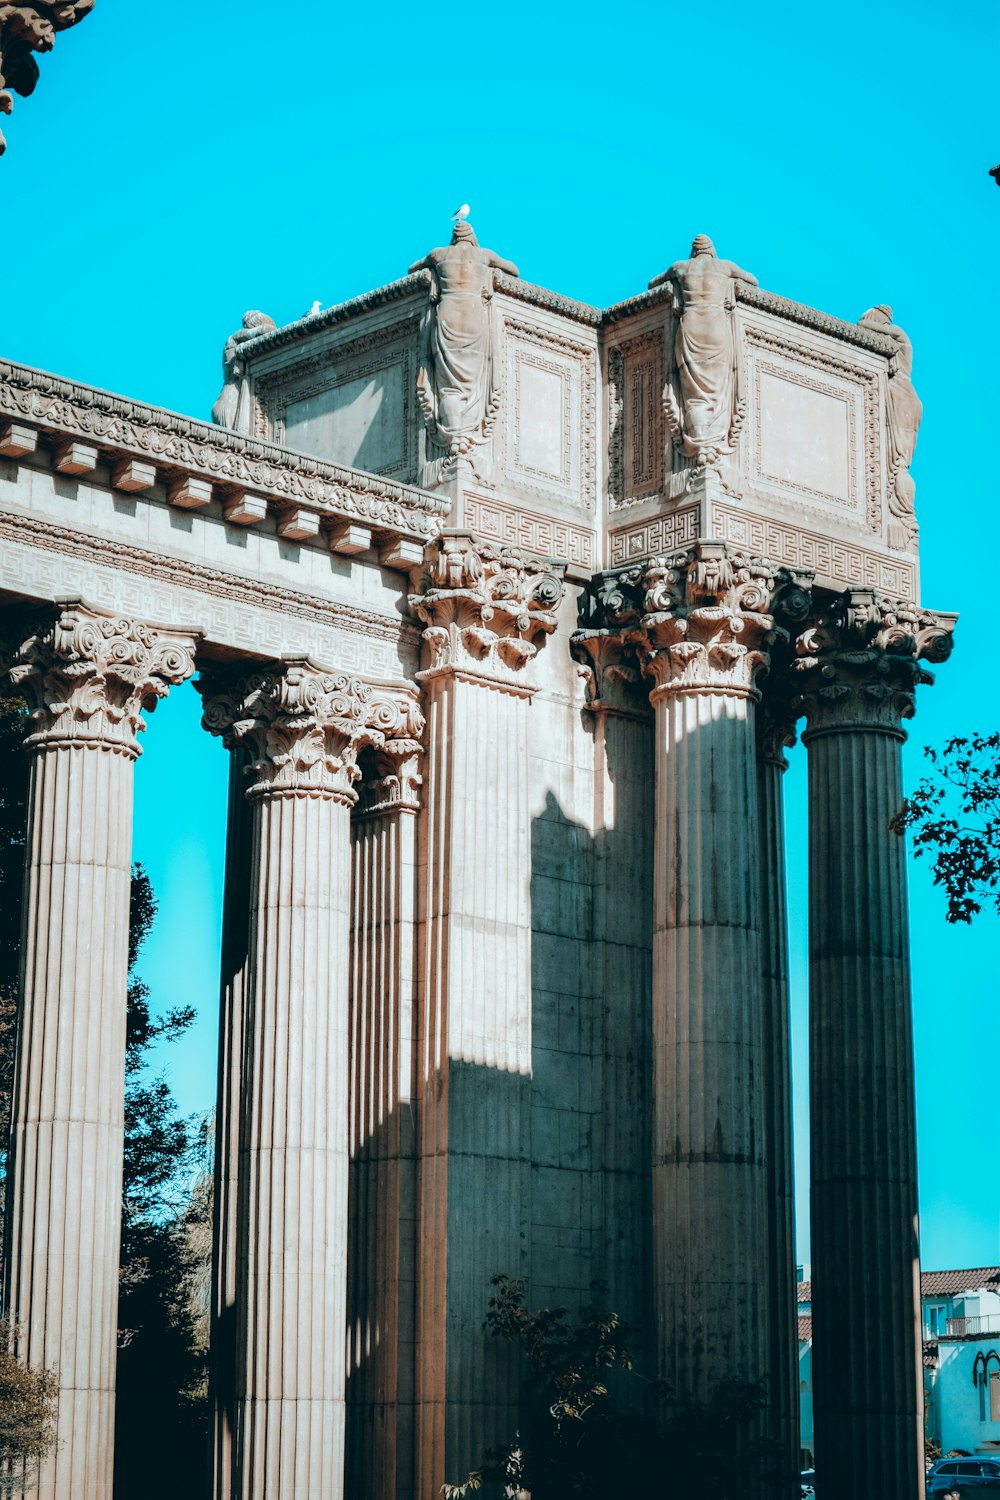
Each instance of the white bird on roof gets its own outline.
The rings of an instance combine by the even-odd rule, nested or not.
[[[307,316],[315,316],[321,311],[321,301],[317,298],[312,305]]]
[[[452,219],[456,221],[464,221],[468,219],[470,212],[470,207],[468,203],[464,203],[452,214]]]

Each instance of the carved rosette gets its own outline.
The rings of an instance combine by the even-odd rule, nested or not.
[[[903,736],[902,721],[913,716],[916,685],[934,680],[919,662],[945,662],[951,653],[953,620],[867,590],[850,590],[832,600],[797,637],[792,672],[797,687],[796,708],[808,718],[805,741],[819,733],[852,730],[875,730]]]
[[[10,654],[7,679],[31,704],[32,731],[24,742],[27,749],[41,749],[57,746],[92,746],[120,753],[134,760],[141,752],[137,736],[146,727],[141,711],[150,712],[170,688],[194,674],[195,637],[164,633],[140,622],[99,613],[79,601],[65,601],[43,616]]]
[[[530,558],[516,548],[485,543],[469,533],[446,533],[427,547],[420,593],[410,596],[410,606],[423,623],[429,666],[419,675],[423,681],[445,672],[530,693],[523,680],[523,670],[536,653],[535,639],[556,630],[556,611],[563,594],[563,564]]]
[[[769,648],[783,633],[776,616],[778,597],[804,595],[803,576],[775,569],[764,560],[738,553],[723,543],[703,542],[688,551],[647,562],[642,581],[645,592],[642,620],[634,635],[643,672],[652,679],[651,702],[669,693],[705,693],[760,698],[757,680],[769,669]]]
[[[371,686],[344,674],[326,672],[304,659],[292,659],[276,667],[239,675],[207,674],[197,684],[204,700],[203,723],[208,731],[220,735],[229,750],[243,745],[249,752],[247,797],[252,798],[283,795],[325,797],[353,806],[358,797],[353,784],[360,777],[356,755],[365,746],[381,747],[400,720],[400,709],[393,699],[378,695]]]
[[[400,692],[382,700],[396,713],[393,722],[384,726],[384,740],[381,747],[373,751],[363,779],[359,784],[355,816],[376,816],[399,811],[417,812],[420,806],[421,771],[425,720],[416,700],[409,692]]]

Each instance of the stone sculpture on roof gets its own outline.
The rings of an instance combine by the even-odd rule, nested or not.
[[[39,70],[32,53],[52,51],[57,32],[76,24],[92,9],[95,0],[71,0],[67,3],[44,3],[22,4],[4,3],[0,0],[0,113],[10,115],[13,107],[12,90],[25,98],[33,92],[39,77]],[[0,131],[0,156],[6,150],[6,140]]]
[[[892,338],[897,350],[895,371],[888,378],[886,388],[888,455],[888,508],[893,519],[888,526],[889,545],[903,549],[910,547],[919,533],[915,515],[915,486],[909,473],[922,415],[922,405],[911,380],[913,357],[912,343],[903,329],[893,323],[891,306],[878,305],[865,313],[858,322]]]
[[[249,408],[245,361],[241,357],[241,346],[246,342],[274,329],[274,320],[262,311],[250,310],[244,314],[241,327],[228,338],[224,347],[223,358],[224,385],[212,410],[212,421],[219,426],[238,431],[249,430],[247,418]]]
[[[732,317],[735,280],[757,285],[756,278],[730,261],[719,259],[709,236],[696,235],[690,258],[679,261],[649,283],[651,289],[668,281],[674,290],[679,320],[675,340],[677,391],[668,382],[664,390],[664,411],[674,440],[687,457],[694,458],[700,466],[710,466],[731,448],[738,411],[736,351]]]
[[[474,230],[464,219],[457,219],[449,246],[437,248],[410,267],[410,274],[428,269],[433,280],[423,356],[418,377],[418,397],[426,425],[428,440],[427,484],[441,483],[454,472],[461,457],[466,458],[475,472],[474,449],[490,437],[499,403],[489,309],[495,268],[515,277],[519,275],[516,265],[479,246]]]

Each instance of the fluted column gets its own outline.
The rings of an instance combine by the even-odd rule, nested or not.
[[[363,756],[359,800],[352,819],[353,855],[350,1014],[350,1149],[348,1293],[348,1371],[347,1493],[369,1500],[392,1500],[413,1494],[416,1231],[415,991],[417,862],[416,827],[420,803],[422,714],[411,700],[399,729],[379,751]]]
[[[787,908],[782,781],[787,765],[784,749],[794,741],[793,715],[784,694],[775,694],[768,682],[757,712],[757,785],[763,1024],[763,1081],[765,1100],[764,1155],[767,1183],[768,1256],[767,1364],[770,1404],[770,1431],[790,1477],[794,1475],[800,1464],[800,1430],[793,1182]]]
[[[428,549],[423,587],[410,604],[425,623],[427,740],[424,906],[421,928],[421,1091],[417,1405],[417,1496],[432,1500],[444,1482],[459,1482],[518,1427],[518,1367],[510,1348],[488,1337],[482,1328],[491,1273],[526,1274],[528,1237],[528,1085],[531,1064],[530,825],[528,798],[528,725],[533,689],[525,677],[539,637],[554,630],[560,578],[511,548],[494,548],[468,535],[451,533]]]
[[[760,935],[759,857],[754,716],[759,677],[775,632],[774,596],[794,581],[720,543],[703,542],[688,553],[653,560],[645,567],[641,625],[635,634],[655,711],[655,851],[653,967],[653,1268],[660,1373],[677,1390],[705,1401],[727,1380],[757,1381],[769,1375],[767,1189],[764,1007]]]
[[[878,1500],[886,1496],[922,1496],[924,1484],[915,1122],[904,845],[888,825],[902,803],[900,760],[904,719],[912,715],[914,685],[930,678],[916,663],[921,656],[944,660],[951,640],[936,618],[861,590],[839,597],[798,641],[798,679],[808,724],[810,847],[810,1051],[814,1421],[824,1493]]]
[[[51,1368],[58,1380],[57,1446],[26,1493],[48,1500],[111,1500],[113,1480],[115,1376],[120,1235],[133,771],[142,712],[193,671],[193,640],[169,637],[132,621],[103,616],[73,600],[51,612],[21,644],[9,679],[35,708],[26,745],[31,761],[21,953],[21,997],[8,1169],[3,1311],[15,1326],[15,1350],[28,1364]]]
[[[209,1393],[213,1425],[212,1451],[213,1495],[221,1500],[231,1497],[236,1395],[236,1329],[240,1143],[244,1022],[249,932],[253,819],[246,793],[248,767],[244,746],[236,745],[230,755],[221,957],[221,981],[213,1207],[212,1316],[210,1336]]]
[[[243,989],[235,1295],[235,1383],[231,1500],[298,1500],[304,1494],[343,1497],[347,1219],[349,822],[358,747],[381,742],[385,708],[364,684],[298,660],[248,675],[215,674],[202,680],[205,725],[248,756],[252,831],[247,969]]]

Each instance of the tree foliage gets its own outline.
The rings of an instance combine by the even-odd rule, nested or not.
[[[0,1495],[20,1494],[21,1486],[33,1477],[42,1459],[52,1451],[56,1436],[56,1408],[58,1388],[53,1372],[30,1368],[10,1352],[14,1340],[10,1325],[0,1319]]]
[[[986,908],[1000,913],[1000,733],[951,738],[940,751],[928,746],[924,751],[933,769],[904,804],[891,825],[899,833],[910,830],[916,858],[931,858],[934,883],[943,888],[947,901],[947,921],[968,923]]]
[[[613,1494],[701,1494],[724,1500],[744,1494],[754,1472],[775,1474],[776,1447],[759,1435],[764,1399],[763,1385],[734,1381],[722,1384],[707,1403],[643,1378],[639,1373],[633,1334],[618,1316],[601,1307],[605,1286],[592,1282],[592,1299],[573,1319],[565,1307],[528,1309],[525,1282],[495,1274],[484,1326],[492,1336],[516,1345],[525,1360],[523,1427],[503,1450],[487,1454],[481,1467],[461,1484],[442,1486],[446,1500],[462,1500],[490,1485],[510,1498],[530,1493],[531,1500],[603,1499]]]

